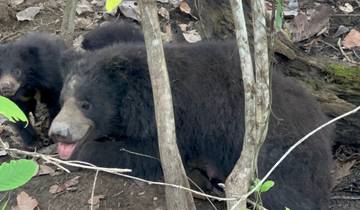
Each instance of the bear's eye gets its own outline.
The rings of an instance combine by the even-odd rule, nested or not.
[[[14,71],[15,76],[21,76],[22,73],[20,69],[16,68]]]
[[[89,110],[91,108],[91,104],[90,103],[86,101],[82,101],[80,104],[81,109],[85,110]]]

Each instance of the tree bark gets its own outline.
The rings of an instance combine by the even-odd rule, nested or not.
[[[70,45],[72,43],[73,39],[74,32],[75,26],[75,20],[74,22],[75,16],[76,8],[78,1],[79,0],[67,0],[65,8],[62,22],[61,27],[61,35],[64,39],[66,43]]]
[[[141,20],[145,41],[147,53],[147,57],[151,80],[154,100],[157,130],[160,157],[165,180],[165,182],[183,186],[189,188],[189,185],[176,142],[175,123],[173,109],[172,98],[169,79],[165,60],[159,25],[156,3],[156,0],[139,0],[139,6],[141,14]],[[166,194],[165,195],[168,209],[181,210],[196,210],[195,205],[191,193],[180,189],[167,187],[165,190]]]
[[[260,0],[253,1],[252,6],[253,27],[256,31],[254,29],[254,52],[255,68],[253,68],[251,54],[248,37],[245,17],[241,0],[230,0],[231,6],[234,17],[235,28],[237,43],[239,50],[244,89],[245,112],[245,131],[242,150],[240,157],[226,181],[226,185],[225,189],[227,197],[234,197],[239,196],[242,198],[238,201],[227,201],[227,209],[242,210],[246,208],[247,193],[249,190],[252,179],[253,180],[257,163],[257,156],[261,146],[265,140],[267,132],[270,109],[269,100],[270,102],[269,85],[269,65],[265,13],[265,2]]]
[[[252,61],[247,32],[242,2],[235,0],[230,0],[231,6],[234,17],[234,21],[237,43],[239,50],[244,89],[244,94],[245,108],[244,112],[245,116],[245,133],[243,139],[243,148],[240,157],[229,176],[227,178],[225,184],[226,197],[236,197],[245,195],[249,188],[251,180],[254,174],[255,164],[252,154],[255,153],[256,132],[255,121],[255,96],[254,92],[255,86],[255,77],[253,69]],[[242,210],[246,208],[246,198],[244,198],[238,202],[239,201],[227,201],[227,208],[231,209],[234,205],[238,205],[236,209]]]

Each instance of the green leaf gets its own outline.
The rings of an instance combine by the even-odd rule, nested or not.
[[[16,104],[6,97],[0,96],[0,114],[7,118],[10,121],[15,123],[17,121],[22,121],[26,123],[26,124],[25,128],[28,124],[28,120],[26,116],[23,112]]]
[[[283,0],[276,0],[276,4],[275,19],[275,29],[276,31],[280,31],[282,27],[283,15],[284,7]]]
[[[271,180],[268,180],[262,184],[260,188],[260,192],[266,192],[272,188],[275,184],[275,182]]]
[[[271,180],[268,180],[266,181],[254,191],[257,192],[261,192],[259,193],[266,192],[272,188],[275,184],[275,182]],[[257,177],[254,181],[254,182],[251,187],[252,188],[256,187],[260,181]]]
[[[6,191],[14,189],[19,187],[27,183],[33,176],[37,174],[39,168],[37,163],[32,160],[21,159],[19,160],[12,160],[8,163],[2,163],[0,166],[0,192],[2,191]]]
[[[122,3],[122,0],[106,0],[106,2],[105,6],[106,12],[110,13]]]
[[[286,207],[285,206],[285,210],[292,210],[290,208]]]

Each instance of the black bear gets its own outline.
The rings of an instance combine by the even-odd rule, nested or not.
[[[144,42],[144,38],[140,27],[134,24],[119,22],[111,22],[106,24],[105,24],[94,29],[90,31],[83,36],[82,47],[85,50],[91,51],[103,48],[109,46],[113,44],[129,42]]]
[[[87,53],[74,65],[65,82],[61,94],[62,108],[52,123],[49,134],[54,139],[58,141],[58,152],[61,158],[83,160],[102,166],[128,168],[133,169],[133,175],[155,180],[161,178],[161,166],[159,161],[153,99],[145,46],[141,43],[124,43],[120,46],[114,46]],[[189,177],[193,179],[203,187],[219,190],[217,184],[224,181],[231,171],[240,154],[244,130],[244,107],[243,88],[240,70],[238,50],[234,41],[220,42],[213,41],[193,44],[169,44],[164,47],[172,91],[176,124],[177,140],[182,159]],[[330,189],[330,170],[332,166],[330,147],[331,130],[327,129],[320,132],[298,147],[279,167],[270,178],[276,182],[275,187],[263,195],[264,207],[271,209],[305,209],[309,210],[327,209]],[[267,139],[260,153],[258,164],[259,176],[263,175],[294,142],[327,120],[314,99],[304,88],[291,79],[285,77],[275,69],[272,75],[272,111]],[[284,67],[286,64],[280,64],[275,68]]]
[[[122,22],[109,22],[94,29],[84,34],[81,44],[82,49],[88,51],[92,51],[101,49],[116,44],[121,45],[122,43],[137,42],[144,43],[144,38],[140,27],[133,24]],[[64,72],[67,72],[70,67],[78,60],[83,56],[83,52],[71,48],[62,53],[60,65]]]
[[[66,48],[65,43],[58,37],[45,33],[31,33],[13,42],[0,45],[0,95],[8,97],[18,104],[21,109],[27,114],[35,111],[37,96],[40,96],[40,101],[46,104],[49,110],[50,118],[54,118],[60,109],[59,99],[64,77],[60,69],[60,57],[62,53]],[[23,123],[17,123],[16,127],[26,146],[33,146],[38,143],[36,133],[30,124],[26,129]]]

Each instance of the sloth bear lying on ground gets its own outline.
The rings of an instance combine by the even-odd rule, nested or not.
[[[132,169],[134,175],[154,180],[160,179],[162,175],[158,154],[156,127],[153,99],[145,48],[143,42],[132,42],[117,45],[85,53],[78,57],[67,67],[71,69],[64,84],[61,94],[61,110],[52,123],[49,134],[54,139],[58,141],[58,152],[61,158],[88,161],[100,166],[128,168]],[[194,44],[169,44],[164,47],[173,96],[178,146],[188,175],[206,190],[219,191],[218,183],[225,181],[239,157],[241,151],[244,132],[244,107],[243,88],[240,70],[238,50],[234,41],[218,42],[213,41]],[[294,209],[327,209],[330,189],[330,170],[332,165],[330,149],[331,129],[326,129],[315,135],[296,149],[280,166],[271,177],[276,183],[275,187],[262,195],[264,206],[270,209],[283,209],[287,207]],[[277,64],[272,76],[272,108],[268,136],[261,150],[258,162],[259,177],[263,176],[285,151],[300,138],[327,120],[314,99],[304,88],[291,79],[287,78],[277,71],[278,67],[286,68],[286,63]],[[148,156],[137,155],[128,151],[144,154]]]

